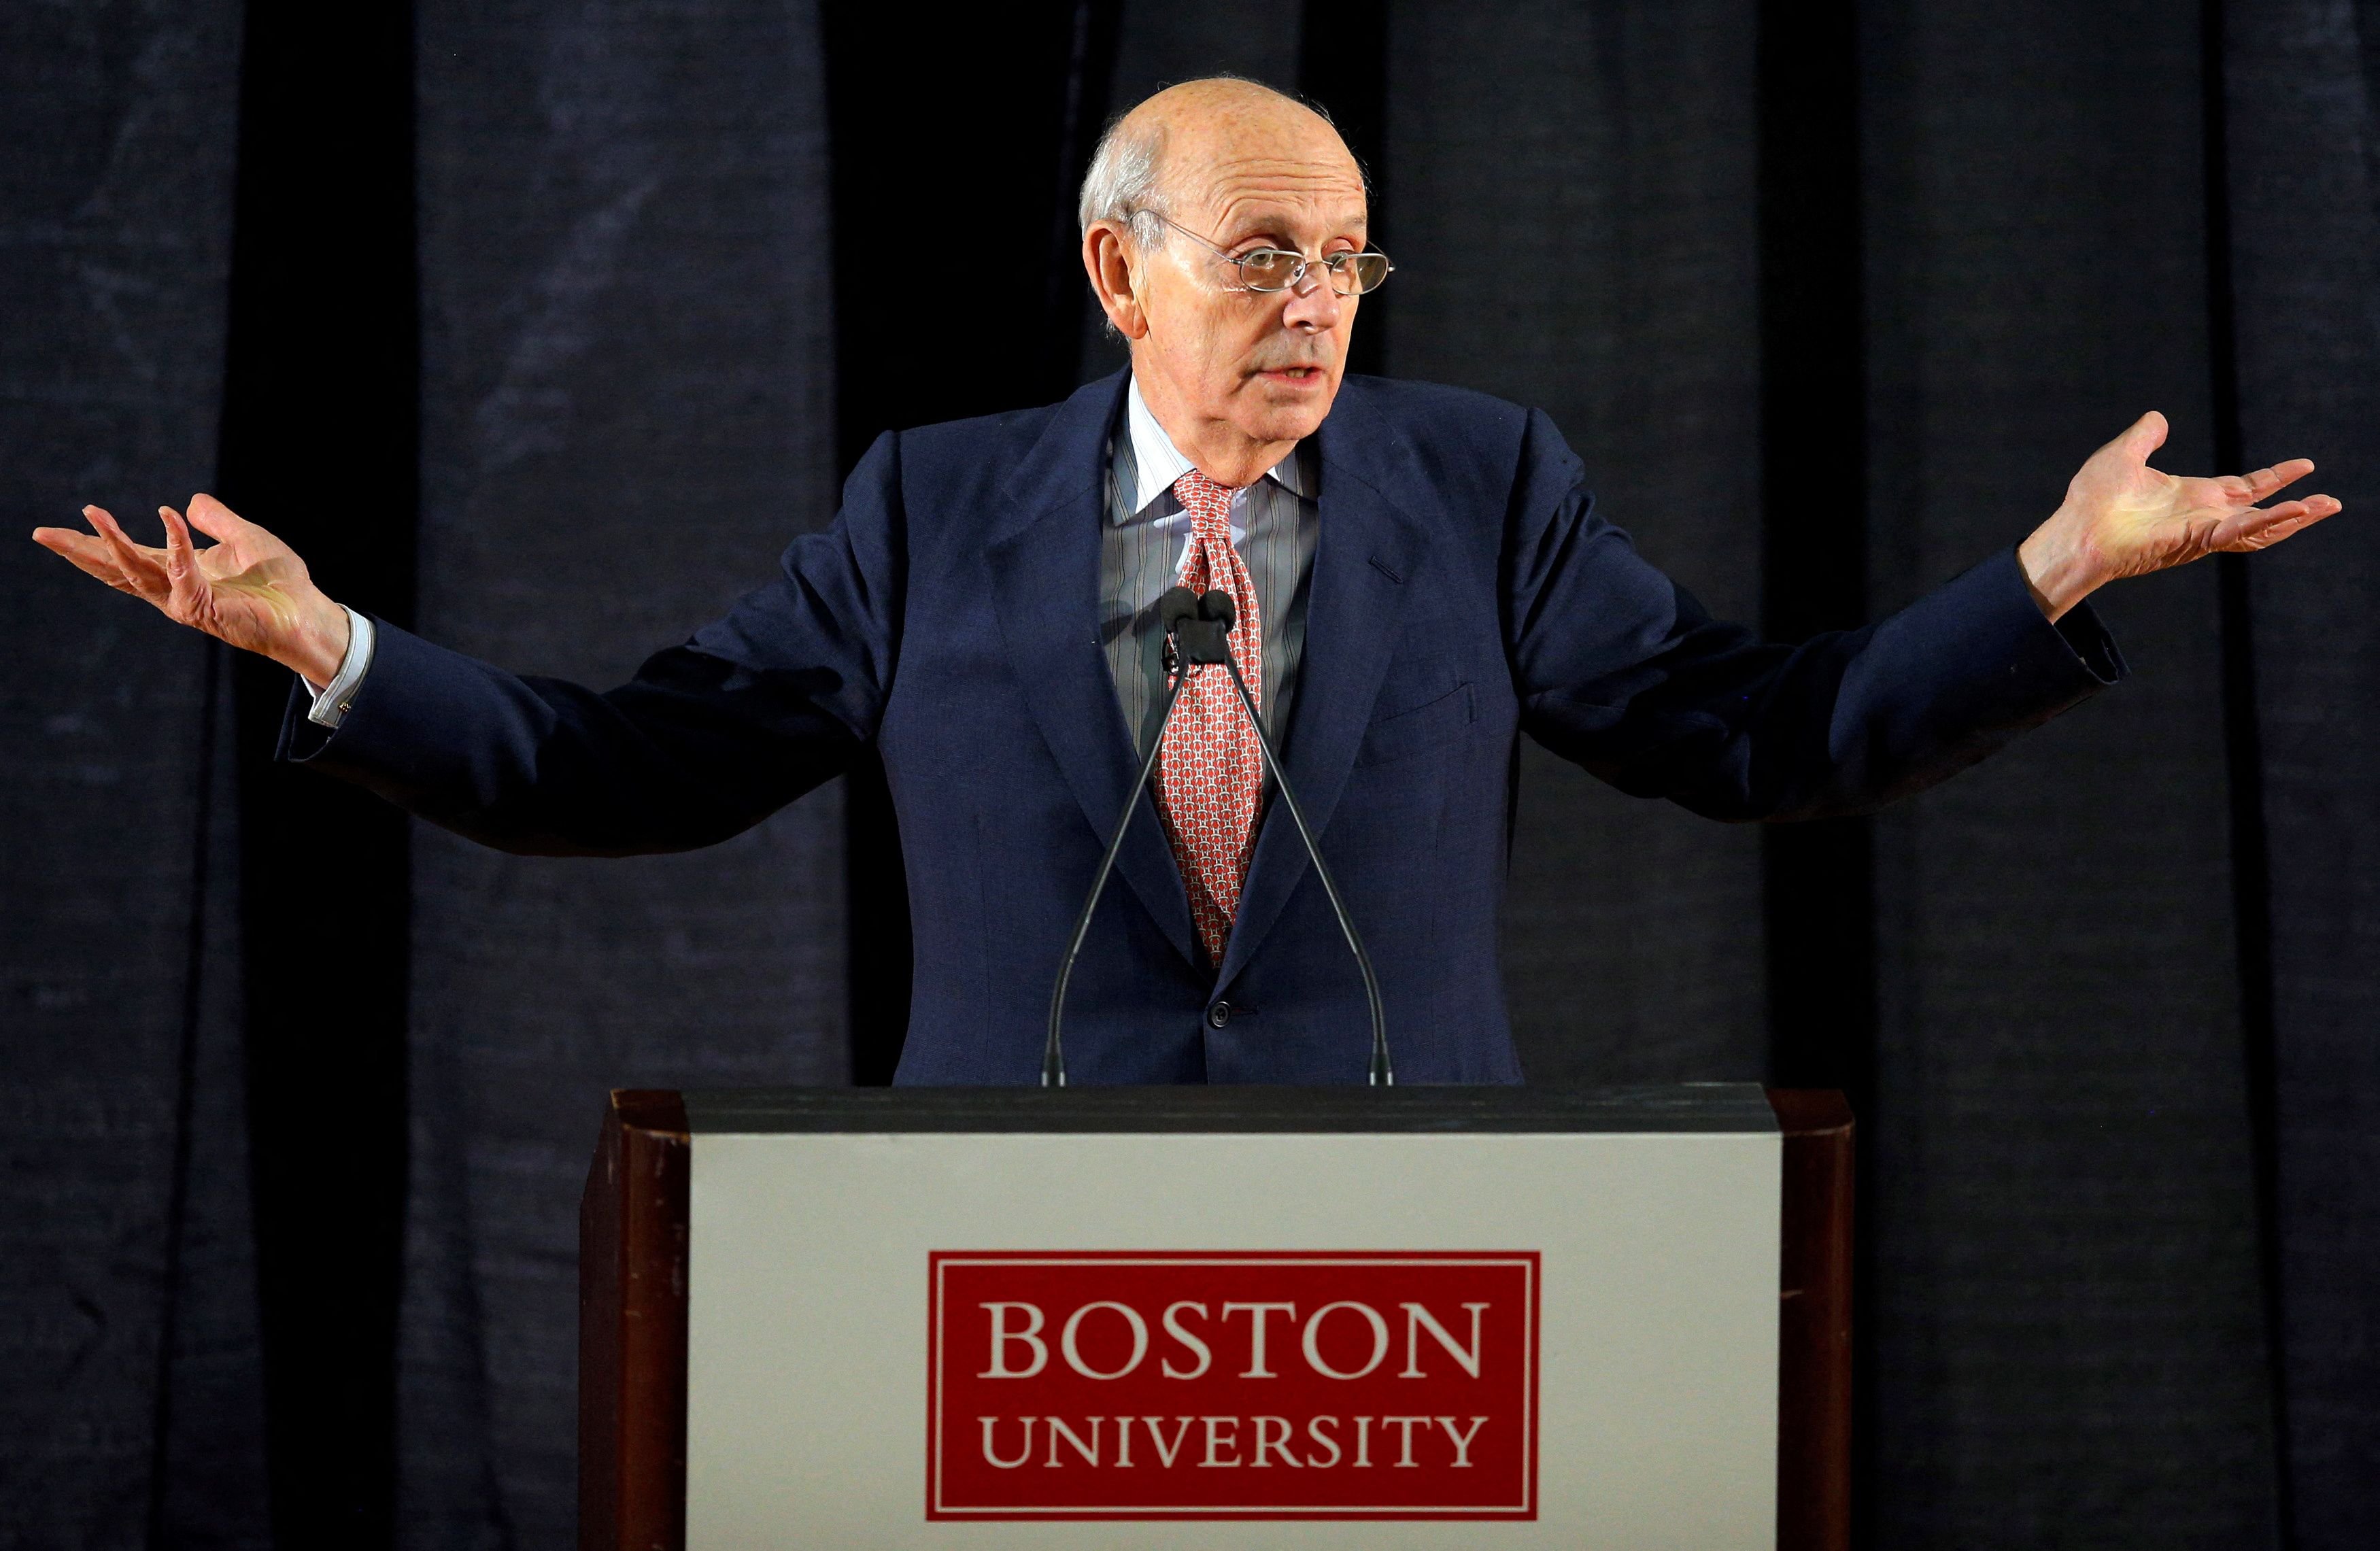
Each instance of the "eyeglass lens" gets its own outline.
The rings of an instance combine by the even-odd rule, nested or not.
[[[1324,263],[1332,289],[1342,296],[1371,292],[1385,281],[1390,267],[1387,255],[1377,252],[1335,254]],[[1303,261],[1299,254],[1279,249],[1257,249],[1237,260],[1245,282],[1252,290],[1271,291],[1283,290],[1294,283]]]

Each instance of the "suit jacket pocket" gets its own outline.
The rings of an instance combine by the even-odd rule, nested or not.
[[[1370,723],[1357,752],[1357,763],[1368,765],[1393,761],[1424,752],[1460,736],[1475,719],[1474,686],[1463,683],[1436,698]]]

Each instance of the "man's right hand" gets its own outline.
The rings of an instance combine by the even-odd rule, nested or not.
[[[36,528],[32,539],[118,590],[141,598],[170,617],[239,648],[260,653],[298,673],[319,688],[334,679],[347,648],[350,626],[346,611],[314,586],[300,557],[273,533],[241,518],[211,495],[193,496],[187,519],[169,506],[159,508],[168,541],[164,549],[134,544],[109,513],[93,505],[82,509],[97,536],[55,527]],[[194,547],[190,526],[217,541],[203,551]]]

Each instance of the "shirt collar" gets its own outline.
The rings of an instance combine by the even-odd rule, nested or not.
[[[1196,466],[1180,453],[1148,406],[1135,378],[1128,387],[1125,420],[1135,480],[1130,515],[1144,513],[1158,497],[1169,491],[1175,481]],[[1265,475],[1299,497],[1308,497],[1313,485],[1305,460],[1305,445],[1302,442]]]

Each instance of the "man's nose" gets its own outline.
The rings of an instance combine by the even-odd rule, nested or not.
[[[1327,272],[1310,267],[1290,289],[1284,310],[1285,326],[1311,333],[1327,332],[1339,324],[1342,314],[1342,300],[1329,284]]]

